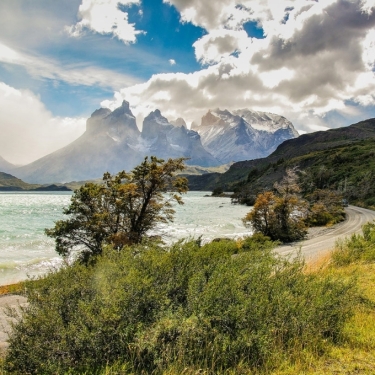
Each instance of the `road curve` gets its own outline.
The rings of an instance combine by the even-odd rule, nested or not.
[[[362,226],[368,222],[375,220],[375,211],[370,210],[354,206],[350,206],[345,209],[346,213],[346,219],[345,221],[330,228],[327,228],[314,235],[314,229],[309,238],[303,241],[277,247],[276,252],[282,255],[292,255],[297,253],[300,248],[306,261],[313,260],[326,253],[334,249],[335,243],[339,238],[343,239],[350,236],[355,233],[361,233]]]

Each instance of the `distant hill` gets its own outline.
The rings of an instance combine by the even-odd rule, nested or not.
[[[310,175],[305,178],[320,180],[320,187],[329,187],[341,190],[351,201],[362,202],[367,206],[375,206],[375,119],[369,119],[347,127],[306,134],[294,139],[283,142],[272,154],[265,158],[234,163],[227,172],[222,174],[216,173],[189,177],[189,185],[191,190],[212,190],[216,187],[221,187],[227,191],[237,191],[246,196],[254,196],[260,191],[271,189],[275,181],[279,181],[285,173],[286,168],[296,166]]]
[[[10,163],[2,157],[0,155],[0,171],[7,172],[9,172],[17,167],[17,166],[14,165]]]
[[[0,191],[70,191],[71,189],[65,186],[49,185],[30,184],[25,182],[18,178],[10,174],[4,172],[0,172]]]

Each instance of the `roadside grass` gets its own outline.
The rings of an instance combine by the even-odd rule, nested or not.
[[[248,363],[238,362],[230,369],[221,368],[213,364],[201,362],[201,366],[178,360],[163,368],[153,370],[135,371],[130,363],[118,362],[98,369],[94,367],[87,372],[66,371],[58,373],[69,375],[114,375],[137,374],[178,375],[182,374],[191,375],[236,375],[349,375],[369,375],[375,373],[375,264],[373,254],[375,250],[375,224],[369,224],[364,229],[365,237],[355,236],[337,245],[337,249],[331,254],[325,253],[318,259],[307,263],[302,270],[305,275],[325,279],[340,280],[344,283],[356,279],[356,298],[352,300],[354,314],[346,321],[337,340],[324,340],[311,346],[303,347],[297,342],[293,347],[293,341],[288,344],[288,350],[284,352],[280,350],[276,351],[274,356],[270,356],[271,362],[258,367],[254,366],[250,369]],[[234,252],[239,248],[252,252],[256,250],[253,242],[232,244],[224,242],[221,255]],[[207,247],[208,252],[204,257],[203,265],[214,255],[213,248]],[[189,319],[180,322],[186,329],[189,323],[193,330],[195,322]],[[170,323],[175,324],[174,320],[165,315],[164,324]],[[0,363],[0,374],[7,374],[4,369],[4,365]],[[153,257],[150,265],[155,262],[157,258]],[[106,265],[102,271],[110,270]],[[232,268],[230,272],[235,272],[236,268]],[[225,288],[224,282],[219,288]],[[201,348],[205,352],[210,348]],[[168,329],[161,326],[157,329]],[[220,273],[226,269],[221,267]],[[149,341],[151,336],[145,336]]]
[[[374,375],[375,369],[375,264],[351,264],[347,266],[339,268],[335,266],[326,265],[319,268],[314,263],[312,267],[307,266],[308,272],[316,272],[320,274],[325,274],[329,273],[343,279],[356,278],[358,291],[359,300],[355,310],[355,314],[344,326],[342,339],[337,344],[327,343],[324,355],[309,356],[302,353],[296,362],[287,361],[269,375],[359,375]],[[326,264],[328,259],[324,256],[320,263]]]

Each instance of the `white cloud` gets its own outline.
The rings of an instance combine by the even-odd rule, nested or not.
[[[173,65],[171,66],[176,65],[176,61],[173,59],[169,59],[170,66],[171,65]]]
[[[64,118],[54,117],[45,108],[38,97],[28,90],[17,90],[9,86],[4,83],[0,82],[0,131],[1,135],[0,140],[0,155],[10,162],[16,164],[26,164],[58,149],[68,144],[81,135],[85,129],[85,119],[81,118]]]
[[[239,5],[244,3],[243,1],[227,0],[206,1],[196,0],[162,0],[166,3],[175,6],[180,13],[183,22],[189,22],[202,27],[209,31],[218,29],[224,26],[228,28],[234,29],[251,18],[251,11],[245,7]]]
[[[85,64],[64,64],[58,61],[31,55],[16,51],[5,45],[0,42],[0,62],[22,66],[34,77],[66,82],[73,85],[97,86],[106,87],[117,89],[137,83],[137,80],[133,77],[117,73],[113,71]]]
[[[136,30],[135,25],[129,22],[128,17],[128,13],[121,10],[119,6],[130,6],[134,4],[139,5],[141,0],[82,0],[82,4],[80,5],[78,14],[81,19],[79,22],[72,26],[66,28],[69,34],[76,37],[81,36],[85,29],[89,29],[100,34],[110,34],[127,44],[136,42],[137,35],[144,33],[144,31]]]
[[[374,34],[375,22],[375,6],[373,0],[328,0],[319,2],[310,0],[253,0],[241,1],[242,7],[237,0],[218,0],[214,2],[195,0],[163,0],[180,10],[182,22],[191,22],[204,28],[209,32],[194,44],[197,59],[203,63],[211,65],[191,74],[166,74],[155,75],[145,83],[120,90],[111,105],[120,104],[122,97],[129,101],[138,115],[147,115],[147,111],[158,108],[168,117],[182,116],[187,121],[197,120],[207,109],[219,107],[231,109],[244,107],[273,112],[286,116],[295,122],[302,130],[312,131],[304,122],[308,115],[312,123],[325,127],[328,122],[327,112],[348,113],[352,102],[366,106],[375,106],[374,94],[375,88],[374,60],[375,52]],[[256,21],[264,30],[267,38],[257,39],[248,37],[242,27],[247,20]],[[162,98],[156,94],[163,91]]]
[[[235,30],[219,29],[212,31],[208,34],[204,36],[193,44],[195,51],[196,59],[205,64],[210,64],[219,62],[222,59],[231,55],[232,53],[245,50],[251,43],[251,39],[248,38],[247,33],[243,30]]]

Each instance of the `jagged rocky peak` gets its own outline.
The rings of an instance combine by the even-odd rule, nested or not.
[[[125,139],[131,140],[135,140],[140,134],[139,130],[136,123],[136,119],[130,109],[129,102],[123,100],[122,105],[114,110],[110,115],[106,117],[109,126],[107,134],[112,138],[117,141]]]
[[[96,110],[92,113],[91,118],[97,117],[95,118],[103,118],[107,116],[111,113],[111,110],[107,108],[101,108]]]
[[[255,111],[250,110],[246,108],[244,109],[234,110],[233,114],[240,116],[246,120],[254,129],[261,130],[273,133],[281,129],[285,130],[289,130],[294,137],[298,137],[299,134],[291,122],[284,117],[283,116],[267,112]]]
[[[162,115],[159,109],[155,109],[157,110],[151,112],[144,120],[144,124],[147,123],[156,123],[162,125],[170,125],[168,119],[163,116]]]
[[[135,117],[132,113],[128,102],[124,100],[121,106],[115,109],[113,112],[106,108],[101,108],[95,111],[87,121],[86,129],[89,134],[105,132],[110,137],[117,141],[124,139],[135,139],[140,133],[136,123]]]
[[[164,133],[174,126],[169,123],[167,119],[161,113],[159,109],[157,109],[144,118],[142,130],[142,138],[146,139],[150,139],[157,138],[159,135]]]
[[[215,117],[222,119],[220,120],[222,121],[217,124],[222,126],[224,125],[232,127],[240,124],[244,121],[243,120],[242,116],[240,116],[234,113],[232,113],[228,110],[227,109],[221,110],[218,108],[211,112],[212,113],[213,113]]]
[[[104,124],[103,119],[108,116],[111,112],[111,110],[107,108],[101,108],[94,111],[91,116],[86,122],[86,131],[90,133],[92,132],[96,132],[100,131]]]
[[[112,116],[115,117],[120,117],[126,115],[130,115],[128,116],[134,117],[134,116],[131,111],[130,108],[129,102],[123,100],[122,105],[114,110],[112,113]]]
[[[192,128],[200,134],[202,144],[216,159],[220,160],[223,164],[234,160],[235,161],[253,159],[267,156],[281,143],[285,140],[299,136],[293,126],[288,120],[281,116],[269,113],[252,111],[247,109],[239,110],[221,110],[218,108],[210,111],[202,117],[201,126]]]
[[[201,122],[201,126],[222,125],[226,124],[225,123],[221,118],[216,116],[209,110],[206,115],[203,116]]]
[[[184,126],[182,127],[187,128],[187,126],[185,120],[182,118],[178,118],[175,120],[170,121],[171,124],[178,127]]]

